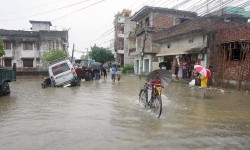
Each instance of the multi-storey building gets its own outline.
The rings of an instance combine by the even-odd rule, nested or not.
[[[211,81],[215,84],[233,83],[235,85],[240,87],[243,86],[249,88],[249,56],[247,52],[249,49],[249,42],[250,38],[248,30],[249,30],[249,23],[246,22],[250,16],[248,12],[243,13],[243,10],[239,15],[237,11],[233,13],[228,9],[223,8],[222,10],[227,10],[227,12],[219,10],[215,13],[212,13],[207,16],[197,18],[181,24],[163,30],[153,34],[153,42],[159,44],[160,50],[157,54],[158,60],[163,60],[177,58],[178,61],[185,60],[191,60],[195,63],[209,68],[212,73]],[[179,71],[180,78],[183,72]],[[224,13],[217,13],[222,12]]]
[[[131,36],[130,41],[135,40],[136,45],[135,48],[130,50],[130,54],[134,59],[134,68],[135,74],[139,74],[140,75],[144,73],[146,74],[152,70],[158,68],[159,63],[156,56],[160,49],[158,45],[153,43],[152,40],[152,33],[174,26],[195,18],[197,17],[197,14],[193,12],[176,10],[172,9],[156,7],[146,6],[145,6],[137,12],[132,16],[130,20],[136,22],[136,28],[131,32]]]
[[[67,51],[68,45],[68,31],[54,31],[50,30],[51,22],[49,21],[29,21],[32,25],[32,31],[9,30],[0,29],[0,38],[2,38],[4,42],[4,46],[5,54],[2,58],[2,66],[9,67],[16,63],[17,69],[20,70],[32,70],[41,69],[46,67],[43,62],[42,59],[44,52],[48,52],[54,49],[59,49]]]
[[[117,14],[116,15],[114,21],[114,34],[115,32],[114,39],[114,54],[115,60],[121,64],[123,67],[124,61],[124,21],[125,23],[124,15],[123,13],[119,13]]]
[[[129,49],[131,48],[131,44],[129,40],[129,36],[130,30],[132,30],[135,26],[136,25],[135,22],[131,21],[130,22],[131,10],[125,9],[123,9],[123,11],[115,16],[114,27],[115,31],[114,46],[114,54],[116,61],[120,63],[123,67],[124,64],[133,64],[133,60],[132,59],[129,55]]]
[[[136,22],[132,21],[130,21],[131,13],[131,11],[126,9],[124,9],[123,12],[124,13],[128,15],[124,15],[124,64],[134,64],[133,60],[129,55],[129,51],[130,49],[135,48],[135,44],[134,40],[130,40],[130,31],[136,27]]]
[[[172,58],[177,58],[178,62],[181,61],[189,61],[194,62],[206,67],[217,67],[213,65],[215,55],[211,50],[213,49],[210,44],[217,41],[212,41],[213,36],[216,31],[229,28],[233,26],[241,25],[246,23],[246,18],[242,17],[230,17],[233,18],[231,22],[226,22],[224,17],[214,16],[207,16],[205,17],[201,17],[182,24],[177,25],[172,27],[153,34],[153,41],[159,44],[160,52],[156,56],[161,60],[175,60]],[[180,73],[180,77],[183,75]]]

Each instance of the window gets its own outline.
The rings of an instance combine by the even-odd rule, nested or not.
[[[118,48],[119,50],[123,50],[124,48],[124,41],[119,40],[118,43]]]
[[[5,67],[11,67],[11,59],[5,59],[4,61]]]
[[[4,42],[4,49],[6,50],[10,50],[11,48],[11,42]]]
[[[180,18],[180,23],[186,22],[187,21],[191,19],[184,18]]]
[[[63,63],[61,64],[60,64],[56,66],[55,65],[52,69],[53,75],[56,75],[64,72],[70,70],[70,69],[67,63]]]
[[[141,48],[142,44],[142,38],[138,38],[137,41],[137,47],[140,48]]]
[[[147,28],[150,24],[149,21],[149,17],[147,17],[145,21],[145,25]]]
[[[23,67],[33,67],[33,59],[23,59]]]
[[[244,52],[241,50],[241,46],[240,44],[236,42],[237,43],[226,43],[222,45],[223,50],[224,48],[225,59],[228,61],[234,61],[245,60],[246,58],[246,52]],[[233,44],[233,47],[230,51],[230,46],[231,48],[230,44]]]
[[[232,53],[231,57],[232,55],[231,60],[240,60],[240,49],[232,49]]]
[[[24,44],[23,42],[23,50],[33,50],[33,43],[29,42],[25,42]]]

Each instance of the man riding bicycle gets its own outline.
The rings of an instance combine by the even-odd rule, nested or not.
[[[151,86],[152,84],[151,98],[152,99],[154,94],[155,88],[156,87],[162,87],[163,89],[161,78],[160,80],[159,74],[160,73],[156,72],[155,77],[155,79],[152,79],[150,82]]]

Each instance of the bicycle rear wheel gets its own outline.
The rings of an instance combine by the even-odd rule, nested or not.
[[[143,89],[141,89],[139,95],[139,103],[145,107],[146,107],[148,102],[147,97],[148,99],[147,94],[147,92]]]
[[[151,99],[150,107],[151,111],[159,118],[161,116],[162,110],[162,101],[161,96],[156,96],[156,98],[152,101]]]

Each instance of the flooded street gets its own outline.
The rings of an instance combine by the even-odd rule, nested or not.
[[[19,79],[15,82],[10,83],[11,89],[11,95],[0,98],[0,150],[26,150],[30,149],[41,150],[49,149],[58,150],[103,149],[101,150],[120,149],[146,149],[150,150],[175,149],[205,149],[209,150],[222,149],[228,149],[243,150],[250,149],[250,93],[236,91],[230,92],[219,92],[216,90],[208,90],[208,98],[201,98],[201,93],[199,89],[192,89],[186,84],[182,83],[172,82],[163,92],[163,111],[160,119],[152,115],[150,111],[140,107],[138,100],[138,93],[140,88],[143,84],[145,80],[139,80],[137,76],[123,76],[120,82],[113,83],[108,75],[108,80],[82,82],[80,87],[56,88],[41,89],[41,80],[37,79],[31,80]]]

